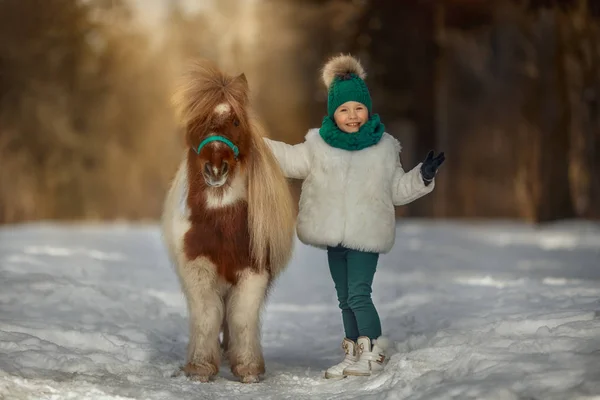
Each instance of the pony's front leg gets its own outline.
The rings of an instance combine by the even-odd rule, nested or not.
[[[226,314],[230,337],[228,354],[232,373],[245,383],[254,383],[259,381],[259,376],[265,372],[264,362],[260,340],[260,312],[266,296],[269,278],[266,272],[257,273],[248,269],[241,274],[238,281],[231,289],[226,306],[227,310]]]
[[[229,331],[227,321],[225,317],[222,324],[222,333],[223,339],[221,343],[221,347],[225,355],[228,351],[229,345]]]
[[[224,307],[218,284],[215,266],[207,258],[199,258],[193,261],[184,263],[179,270],[183,289],[187,300],[190,320],[190,335],[187,354],[187,362],[184,369],[186,375],[196,380],[206,382],[218,373],[220,364],[220,355],[219,337],[220,329],[223,318]]]

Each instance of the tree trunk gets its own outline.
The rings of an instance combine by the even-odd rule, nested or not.
[[[592,18],[587,2],[581,2],[580,7],[572,13],[564,16],[562,25],[566,27],[565,37],[566,47],[569,53],[565,62],[567,66],[569,79],[571,112],[573,117],[571,123],[571,148],[570,171],[571,188],[575,211],[578,217],[591,218],[600,218],[600,150],[600,112],[599,108],[600,84],[600,66],[598,41],[600,37],[597,21]]]
[[[522,194],[523,216],[533,222],[543,222],[570,217],[574,215],[570,192],[568,172],[570,139],[567,84],[563,61],[564,54],[561,38],[558,10],[540,11],[528,24],[531,28],[531,41],[536,50],[535,61],[537,75],[530,89],[532,107],[525,113],[526,121],[533,129],[523,129],[519,146],[521,173],[520,189]]]

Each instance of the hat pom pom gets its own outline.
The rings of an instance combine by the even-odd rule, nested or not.
[[[364,80],[366,77],[366,73],[360,62],[355,58],[349,55],[340,55],[332,58],[327,62],[323,68],[322,75],[323,82],[328,89],[336,76],[344,76],[352,73]]]

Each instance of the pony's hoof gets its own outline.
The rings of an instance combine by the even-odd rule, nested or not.
[[[242,382],[247,383],[253,383],[258,382],[259,376],[265,373],[264,363],[260,363],[238,364],[232,366],[231,370],[234,375],[239,378]]]
[[[258,376],[256,375],[249,375],[241,377],[241,382],[244,383],[248,384],[249,383],[259,383],[260,380]]]
[[[183,367],[184,374],[193,381],[204,382],[204,383],[209,382],[212,377],[217,374],[218,370],[216,366],[207,363],[200,365],[189,363]]]
[[[194,376],[190,376],[190,380],[203,383],[207,383],[210,381],[211,377],[210,376],[196,375],[192,375]]]

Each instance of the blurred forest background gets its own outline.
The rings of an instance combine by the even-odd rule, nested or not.
[[[446,218],[505,218],[542,222],[565,218],[600,219],[600,1],[436,0],[170,0],[0,0],[0,224],[47,219],[75,220],[156,219],[160,214],[163,198],[182,153],[183,138],[170,103],[174,83],[190,58],[211,58],[230,73],[246,72],[257,110],[273,138],[294,144],[302,141],[307,129],[319,126],[326,109],[326,93],[318,72],[327,58],[341,52],[356,54],[366,67],[375,111],[381,115],[388,131],[403,142],[402,161],[406,170],[415,166],[432,149],[446,152],[447,160],[439,173],[435,193],[398,210],[398,215]]]

